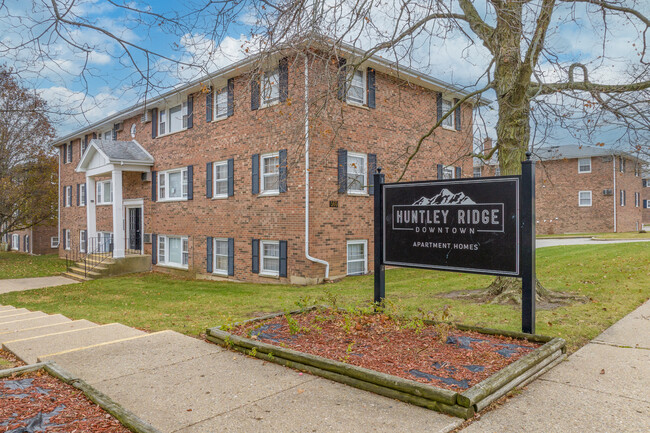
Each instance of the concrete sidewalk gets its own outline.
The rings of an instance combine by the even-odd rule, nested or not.
[[[79,283],[77,281],[61,276],[51,276],[47,277],[26,278],[18,279],[0,279],[0,294],[9,293],[9,292],[30,290],[63,285]]]
[[[4,348],[29,361],[54,361],[74,375],[84,380],[163,432],[175,433],[232,432],[266,430],[284,432],[448,432],[458,427],[463,420],[380,396],[226,350],[221,347],[171,331],[147,334],[119,325],[98,326],[88,321],[71,321],[58,315],[58,320],[44,321],[55,316],[37,317],[0,324],[0,339]],[[650,313],[649,301],[570,357],[567,361],[548,372],[502,406],[484,415],[462,431],[467,432],[650,432]],[[0,311],[12,318],[33,315],[7,307],[0,306]]]
[[[482,416],[479,420],[461,431],[465,433],[497,432],[501,433],[514,432],[649,432],[650,426],[650,300],[608,329],[588,344],[570,356],[567,360],[536,380],[518,395],[499,408]]]

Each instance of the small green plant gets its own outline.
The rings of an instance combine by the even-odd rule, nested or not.
[[[355,341],[351,341],[348,345],[346,349],[346,354],[341,360],[342,362],[347,363],[349,360],[350,354],[351,354],[356,343]]]
[[[299,297],[297,301],[295,301],[295,305],[300,309],[304,309],[311,306],[315,303],[314,299],[310,296],[306,295],[304,296]]]
[[[257,349],[258,348],[254,347],[250,350],[250,356],[255,357],[256,357],[257,353]]]
[[[351,315],[345,313],[343,317],[344,321],[342,326],[346,334],[350,334],[355,324],[351,317]]]
[[[272,352],[269,352],[267,355],[268,360],[273,360],[274,358],[274,356]]]
[[[324,292],[324,298],[326,302],[334,311],[338,310],[338,296],[330,291],[329,289],[325,289]]]
[[[288,323],[290,334],[293,335],[300,333],[303,329],[298,323],[292,316],[289,312],[285,312],[285,314],[284,315]]]
[[[233,345],[233,341],[232,340],[228,335],[224,340],[225,347],[230,349]]]

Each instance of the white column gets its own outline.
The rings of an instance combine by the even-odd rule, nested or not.
[[[115,167],[112,172],[112,180],[113,202],[112,206],[113,212],[113,258],[121,258],[125,257],[125,235],[124,212],[122,182],[122,173],[121,168]]]
[[[96,224],[96,183],[93,177],[86,176],[86,202],[87,224],[87,231],[88,247],[92,249],[91,239],[96,239],[97,235]],[[89,253],[94,251],[88,251]]]

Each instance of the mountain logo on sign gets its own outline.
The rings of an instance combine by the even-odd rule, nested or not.
[[[440,193],[431,198],[422,197],[412,204],[413,206],[430,205],[449,205],[472,204],[477,204],[462,192],[460,192],[455,194],[448,190],[449,189],[443,188]]]

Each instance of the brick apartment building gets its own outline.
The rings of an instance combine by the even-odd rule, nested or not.
[[[542,234],[639,231],[642,227],[644,207],[643,194],[647,195],[641,175],[644,162],[631,154],[617,150],[588,146],[565,145],[539,148],[532,157],[536,160],[536,209],[537,233]],[[492,163],[483,166],[476,164],[474,168],[474,176],[489,176],[499,172]]]
[[[261,69],[256,59],[247,59],[141,105],[133,106],[54,142],[60,151],[60,256],[90,249],[107,249],[112,241],[114,258],[136,251],[151,255],[154,270],[172,270],[201,278],[265,282],[306,283],[369,271],[373,258],[373,205],[371,175],[379,165],[390,181],[396,181],[419,137],[466,93],[440,81],[405,68],[396,69],[382,58],[370,58],[353,73],[343,65],[360,53],[346,48],[336,60],[312,51],[269,59]],[[471,152],[473,99],[457,108],[424,144],[402,181],[471,175],[472,160],[464,157]]]
[[[647,170],[643,172],[642,189],[641,197],[642,201],[642,219],[643,229],[650,232],[650,171]]]
[[[4,235],[2,242],[8,245],[8,249],[11,251],[23,252],[37,255],[58,253],[58,246],[57,227],[56,222],[49,221],[35,226],[31,228],[12,232]]]

